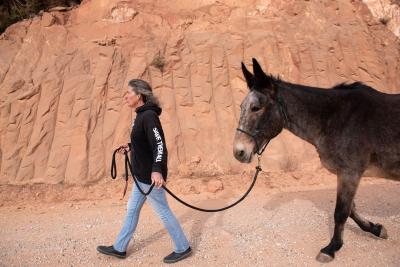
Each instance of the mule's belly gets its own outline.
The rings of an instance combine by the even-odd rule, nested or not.
[[[386,178],[387,175],[388,177],[388,173],[381,168],[375,165],[371,165],[364,171],[363,176],[366,177],[379,177]]]
[[[376,147],[374,153],[370,153],[370,159],[368,169],[364,172],[364,176],[369,176],[380,177],[400,181],[400,146],[397,144],[392,144],[382,145],[380,147]]]
[[[377,177],[389,179],[393,180],[400,181],[400,166],[399,164],[398,168],[392,168],[388,170],[376,165],[370,165],[364,172],[362,176],[367,177]]]

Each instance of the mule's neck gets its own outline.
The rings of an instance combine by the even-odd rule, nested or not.
[[[333,96],[329,95],[329,90],[324,89],[293,84],[281,81],[279,88],[279,95],[282,99],[287,116],[287,120],[285,120],[284,127],[292,133],[317,147],[321,131],[323,130],[324,118],[323,114],[325,114],[331,105]]]

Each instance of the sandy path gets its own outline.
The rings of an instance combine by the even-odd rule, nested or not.
[[[320,266],[315,257],[320,248],[327,244],[333,230],[333,214],[335,195],[335,184],[300,187],[268,188],[261,183],[241,205],[217,215],[190,210],[170,198],[170,203],[189,238],[194,251],[192,256],[175,266]],[[149,206],[145,205],[142,211],[138,228],[128,250],[129,257],[123,260],[101,255],[96,252],[96,246],[100,244],[111,244],[117,234],[125,213],[125,200],[120,201],[117,197],[108,200],[31,204],[25,202],[0,207],[0,266],[133,266],[137,265],[150,266],[163,266],[162,258],[171,252],[172,245],[168,235]],[[400,266],[400,183],[382,180],[370,180],[362,183],[357,196],[357,204],[359,212],[374,222],[382,223],[388,229],[389,240],[381,240],[361,231],[353,221],[349,220],[345,228],[344,238],[345,244],[333,263],[325,266]],[[204,207],[216,207],[232,201],[232,195],[238,196],[240,191],[227,188],[220,194],[191,194],[183,196],[188,200]]]

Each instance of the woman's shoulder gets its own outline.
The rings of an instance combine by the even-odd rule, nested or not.
[[[158,115],[155,111],[149,110],[147,110],[143,112],[141,117],[142,117],[141,119],[145,125],[149,124],[153,124],[154,123],[159,124],[160,122],[160,120]]]
[[[142,116],[145,118],[158,118],[158,113],[157,115],[156,111],[152,110],[147,110],[143,112],[142,111]]]

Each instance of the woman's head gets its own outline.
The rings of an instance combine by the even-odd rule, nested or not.
[[[127,93],[124,98],[129,107],[134,108],[136,108],[146,103],[151,103],[156,105],[159,106],[159,102],[158,100],[153,94],[151,86],[145,81],[138,79],[133,79],[129,81]]]

